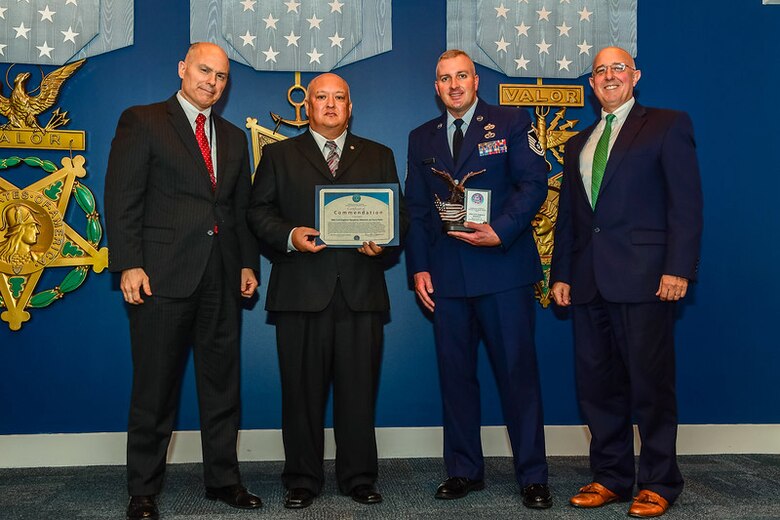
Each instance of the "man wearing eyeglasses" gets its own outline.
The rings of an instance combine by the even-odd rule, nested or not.
[[[590,453],[593,480],[569,501],[575,507],[592,508],[633,496],[635,482],[639,491],[627,512],[633,517],[662,516],[683,490],[683,480],[676,461],[677,418],[673,329],[676,305],[696,277],[702,229],[702,195],[691,120],[684,112],[643,107],[634,100],[633,91],[641,76],[631,56],[623,49],[612,47],[601,50],[595,57],[590,84],[602,108],[600,121],[567,141],[563,181],[551,274],[553,298],[559,306],[570,306],[574,328],[576,371],[579,405],[592,435]],[[638,425],[642,445],[637,473],[635,469],[632,418]]]

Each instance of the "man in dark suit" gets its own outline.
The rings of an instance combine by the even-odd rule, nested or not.
[[[591,467],[594,479],[569,501],[576,507],[595,507],[632,496],[635,480],[640,490],[628,512],[635,517],[661,516],[680,494],[684,483],[676,461],[677,410],[676,406],[673,331],[676,303],[686,295],[689,282],[696,277],[702,228],[702,197],[691,119],[683,112],[642,107],[635,100],[632,92],[641,75],[630,55],[624,49],[609,47],[596,54],[590,84],[603,109],[600,121],[567,141],[564,172],[551,276],[553,297],[558,305],[571,307],[574,329],[577,385],[580,406],[591,433]],[[637,420],[642,445],[638,473],[635,478],[632,418]]]
[[[250,297],[256,289],[259,254],[256,242],[245,222],[250,190],[250,172],[245,133],[212,112],[211,107],[220,97],[228,80],[229,62],[223,50],[212,43],[195,43],[178,66],[182,89],[165,102],[129,108],[121,115],[112,144],[106,180],[105,199],[111,271],[121,273],[120,287],[128,306],[133,363],[133,384],[128,430],[127,463],[129,500],[127,519],[158,518],[155,498],[162,486],[167,451],[177,411],[180,386],[189,344],[193,345],[200,414],[206,496],[238,508],[259,508],[262,502],[241,485],[236,450],[240,414],[239,385],[240,296]]]
[[[435,88],[448,112],[412,131],[409,136],[408,169],[405,192],[412,222],[406,244],[408,267],[419,300],[433,315],[444,416],[444,458],[449,478],[440,485],[435,496],[442,499],[460,498],[483,487],[484,462],[481,449],[479,384],[476,375],[477,350],[480,336],[484,339],[495,374],[514,457],[514,470],[526,507],[545,508],[552,506],[545,453],[542,410],[535,346],[533,283],[542,278],[540,262],[532,234],[531,222],[547,194],[546,167],[543,159],[529,148],[530,119],[526,111],[493,106],[477,99],[478,78],[473,62],[463,51],[450,50],[440,56],[436,70]],[[443,221],[434,204],[435,197],[445,202],[459,185],[491,191],[490,223],[464,223],[471,232],[443,231]],[[447,172],[454,181],[448,182],[432,169]]]
[[[322,74],[309,83],[305,104],[310,130],[294,138],[265,146],[256,173],[248,217],[251,229],[270,247],[272,268],[265,307],[275,319],[282,388],[282,425],[286,464],[281,478],[287,490],[284,503],[287,508],[306,508],[321,491],[323,485],[324,413],[329,389],[332,381],[335,441],[337,445],[336,476],[340,491],[363,504],[381,503],[382,495],[374,488],[377,477],[377,452],[374,428],[375,404],[381,356],[383,320],[389,308],[381,246],[367,241],[358,248],[334,248],[315,242],[315,186],[398,182],[392,150],[347,131],[352,108],[348,84],[336,74]],[[396,201],[401,207],[401,228],[405,220],[403,201]]]

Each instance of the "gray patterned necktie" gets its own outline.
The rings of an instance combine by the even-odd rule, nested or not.
[[[330,170],[331,174],[335,176],[338,166],[340,157],[337,151],[337,144],[333,141],[326,141],[325,146],[329,151],[326,161]]]

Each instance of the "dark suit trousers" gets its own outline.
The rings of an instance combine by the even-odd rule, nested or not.
[[[216,239],[205,273],[194,294],[186,298],[169,298],[141,295],[146,303],[129,307],[133,364],[133,386],[128,431],[127,461],[129,495],[152,495],[160,492],[164,474],[167,450],[177,414],[182,377],[190,344],[192,343],[198,393],[204,465],[204,485],[210,487],[222,487],[240,482],[236,450],[237,436],[240,416],[239,387],[239,332],[240,312],[238,287],[226,287],[223,263]],[[150,287],[154,294],[154,279]]]
[[[525,286],[497,293],[467,298],[437,298],[434,316],[434,325],[444,417],[444,457],[448,476],[483,480],[484,464],[480,435],[481,419],[479,382],[477,378],[477,358],[480,334],[484,340],[499,390],[504,418],[512,447],[516,480],[522,487],[535,483],[547,483],[548,473],[545,450],[541,396],[534,337],[535,312],[532,286]]]
[[[594,480],[626,499],[632,495],[635,479],[634,441],[632,419],[636,420],[642,445],[636,481],[639,489],[650,489],[673,503],[682,490],[683,480],[676,461],[677,414],[675,384],[675,362],[673,332],[675,304],[667,302],[631,303],[610,303],[598,296],[591,303],[572,306],[575,340],[576,377],[580,407],[591,433],[590,459]]]
[[[285,463],[282,480],[286,488],[306,488],[317,494],[321,491],[324,480],[323,466],[324,450],[324,416],[331,380],[333,384],[333,421],[336,446],[336,477],[340,491],[346,494],[359,484],[374,484],[378,470],[374,422],[383,333],[382,312],[352,312],[344,299],[340,284],[337,284],[333,298],[322,312],[276,312],[277,343],[282,385],[282,425],[285,454]]]

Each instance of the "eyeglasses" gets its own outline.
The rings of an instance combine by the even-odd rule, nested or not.
[[[601,65],[592,71],[592,75],[595,77],[604,75],[609,68],[615,74],[624,72],[628,68],[632,70],[636,71],[637,69],[625,63],[614,63],[610,65]]]

